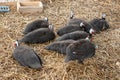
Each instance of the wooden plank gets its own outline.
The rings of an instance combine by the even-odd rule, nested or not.
[[[15,6],[17,2],[2,2],[1,1],[0,6],[8,5],[6,6]]]
[[[25,13],[23,14],[28,13],[37,13],[35,12],[39,13],[37,12],[41,13],[43,10],[43,5],[41,1],[28,1],[26,2],[17,2],[17,11],[21,13]]]

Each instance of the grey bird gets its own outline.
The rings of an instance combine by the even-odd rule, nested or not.
[[[96,33],[101,33],[99,32],[107,29],[110,28],[108,21],[107,23],[105,16],[106,18],[106,14],[102,14],[102,17],[100,18],[96,18],[90,21],[89,24],[91,24],[96,31]]]
[[[94,26],[88,22],[78,18],[74,18],[74,13],[71,9],[70,19],[67,24],[68,25],[75,25],[83,27],[82,28],[85,32],[90,33],[90,30],[94,31],[94,33],[96,33],[96,29],[94,29]]]
[[[79,26],[74,24],[69,25],[65,25],[65,26],[59,29],[58,29],[57,33],[60,37],[61,36],[68,33],[76,31],[84,31],[83,24],[84,23],[80,23]]]
[[[49,28],[41,28],[33,31],[27,34],[21,39],[20,38],[19,42],[30,43],[32,44],[37,43],[43,43],[54,39],[55,37],[54,29],[53,25],[49,25]]]
[[[26,34],[37,29],[42,28],[48,28],[49,25],[48,18],[46,18],[42,20],[36,20],[31,22],[27,24],[23,32],[23,34]]]
[[[45,49],[57,52],[61,54],[66,54],[66,49],[68,45],[76,41],[72,40],[65,40],[63,41],[57,41],[52,43],[45,47]]]
[[[86,22],[84,20],[77,18],[74,17],[74,13],[73,10],[71,10],[70,15],[70,19],[67,23],[67,25],[72,25],[70,24],[78,25],[79,26],[81,22]]]
[[[90,34],[90,37],[92,37],[92,34],[95,34],[95,31],[91,25],[86,22],[82,22],[81,21],[80,26],[72,25],[67,25],[64,27],[60,28],[57,32],[58,35],[61,36],[65,34],[70,33],[76,31],[84,31]]]
[[[84,59],[89,58],[95,55],[95,51],[96,49],[94,44],[90,41],[86,39],[82,39],[80,40],[79,40],[69,45],[66,49],[66,55],[65,62],[68,62],[72,60],[78,60],[79,63],[83,63]]]
[[[90,34],[84,31],[73,31],[75,32],[68,33],[61,36],[56,39],[55,41],[61,41],[70,39],[75,40],[86,39],[84,38],[91,37],[88,35]]]
[[[14,51],[12,55],[15,60],[19,62],[17,63],[19,63],[23,66],[30,67],[28,68],[38,69],[42,68],[42,63],[41,59],[34,50],[26,46],[23,46],[19,45],[18,41],[17,42],[16,40],[15,47]]]

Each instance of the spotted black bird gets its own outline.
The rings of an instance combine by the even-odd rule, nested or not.
[[[109,28],[109,26],[108,21],[107,23],[105,16],[106,18],[106,14],[102,14],[102,17],[100,18],[96,18],[90,21],[89,24],[91,24],[96,31],[97,32],[99,33],[100,31],[105,30]]]
[[[34,69],[38,69],[42,68],[42,63],[41,59],[34,50],[30,48],[27,46],[23,46],[19,45],[18,41],[17,40],[15,44],[15,48],[13,54],[14,55],[12,55],[15,60],[19,62],[17,63],[19,63],[23,66],[29,67]]]
[[[23,34],[26,34],[37,29],[42,28],[48,28],[49,26],[48,18],[46,18],[42,20],[36,20],[31,22],[27,24],[23,32]]]
[[[76,31],[83,31],[84,27],[83,29],[83,24],[81,22],[80,26],[76,25],[66,25],[63,27],[59,29],[58,29],[57,33],[60,37],[61,36],[68,33]]]
[[[96,46],[89,40],[87,39],[83,39],[79,40],[69,45],[66,49],[66,55],[65,62],[68,62],[72,60],[77,60],[80,62],[78,63],[83,63],[84,59],[89,58],[95,55]]]
[[[88,38],[86,37],[90,38],[89,33],[88,33],[84,31],[73,31],[75,32],[68,33],[61,36],[56,39],[55,41],[61,41],[70,39],[74,40],[78,40]]]
[[[43,43],[54,39],[55,37],[55,35],[53,25],[49,25],[49,28],[41,28],[33,31],[27,34],[21,39],[20,38],[19,42],[30,43],[32,44],[37,43]]]
[[[52,43],[45,47],[45,49],[57,52],[61,54],[66,54],[66,49],[68,45],[76,41],[72,40],[64,40],[62,41],[56,41]]]

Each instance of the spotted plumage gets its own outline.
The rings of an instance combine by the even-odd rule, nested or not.
[[[84,39],[88,37],[89,37],[89,33],[88,33],[84,31],[73,31],[75,32],[68,33],[61,36],[56,39],[56,41],[69,40],[67,39],[77,40]]]
[[[48,28],[49,25],[48,20],[46,17],[44,20],[36,20],[27,24],[23,32],[23,34],[26,34],[37,29],[42,28]]]
[[[41,28],[33,31],[27,34],[21,39],[20,38],[19,42],[30,43],[34,44],[35,43],[43,43],[54,39],[55,38],[55,34],[53,28],[53,26],[51,25],[49,25],[49,28]]]
[[[36,69],[40,69],[42,67],[42,63],[41,59],[34,50],[30,48],[27,46],[25,46],[17,45],[14,50],[13,54],[13,58],[17,61],[19,62],[17,63],[19,63],[23,66],[24,66]]]
[[[91,24],[98,34],[99,33],[101,32],[99,31],[105,30],[109,28],[109,26],[108,21],[107,23],[105,16],[107,15],[103,14],[102,17],[103,18],[96,18],[90,21],[89,24]]]
[[[82,63],[84,59],[89,58],[95,55],[95,49],[96,51],[95,46],[92,42],[88,41],[90,40],[83,39],[78,41],[77,41],[69,45],[66,49],[66,57],[65,62],[68,62],[72,60],[77,60],[81,63]]]
[[[76,41],[72,40],[65,40],[63,41],[57,41],[52,43],[45,47],[45,49],[53,51],[55,51],[62,54],[66,54],[66,49],[68,45]]]

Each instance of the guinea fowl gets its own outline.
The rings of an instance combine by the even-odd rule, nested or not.
[[[73,31],[75,32],[68,33],[61,36],[56,39],[56,41],[69,40],[67,39],[77,40],[84,39],[88,37],[89,37],[89,33],[88,33],[84,31]]]
[[[84,30],[85,31],[88,33],[90,33],[91,30],[94,34],[96,31],[94,29],[93,25],[92,25],[89,23],[83,20],[76,18],[74,18],[74,14],[72,10],[70,16],[71,14],[70,18],[70,22],[69,20],[68,25],[70,25],[74,24],[75,25],[82,26],[82,27]],[[81,24],[82,25],[80,25],[80,24]]]
[[[33,31],[27,34],[20,40],[19,41],[19,42],[30,43],[34,43],[32,44],[37,43],[43,43],[54,39],[55,37],[54,29],[52,25],[49,25],[49,28],[41,28]]]
[[[88,33],[90,33],[91,30],[94,35],[95,31],[92,25],[85,21],[77,18],[73,18],[74,16],[73,10],[72,12],[71,10],[70,21],[67,23],[68,24],[63,27],[59,29],[58,28],[57,34],[60,36],[64,35],[64,34],[76,31],[84,31]],[[91,34],[90,36],[92,36]]]
[[[97,18],[94,19],[89,22],[89,24],[91,24],[96,31],[97,32],[99,33],[100,31],[105,30],[109,28],[109,25],[105,18],[106,14],[102,14],[102,18],[101,19]]]
[[[93,33],[94,34],[96,32],[93,27],[93,26],[86,22],[83,22],[83,27],[85,32],[89,33]]]
[[[49,24],[48,22],[48,18],[43,19],[45,20],[36,20],[27,24],[25,30],[24,28],[23,34],[26,34],[34,30],[41,28],[48,28]]]
[[[84,31],[90,34],[90,36],[91,38],[93,33],[94,35],[95,31],[91,25],[86,22],[82,22],[81,21],[80,26],[72,25],[67,25],[64,27],[60,28],[57,32],[58,35],[61,36],[65,34],[70,33],[76,31]]]
[[[94,44],[88,40],[84,39],[82,39],[80,40],[75,42],[69,45],[66,49],[66,57],[65,62],[68,62],[72,60],[77,60],[80,62],[78,63],[83,63],[83,61],[84,59],[89,58],[95,55],[95,51],[96,49]]]
[[[81,22],[85,22],[86,21],[76,18],[74,18],[74,13],[71,9],[70,15],[70,19],[67,24],[68,25],[74,24],[79,26]]]
[[[19,41],[16,41],[15,46],[15,47],[12,57],[13,55],[13,58],[17,61],[23,66],[24,66],[36,69],[42,68],[42,62],[40,58],[34,50],[29,48],[30,47],[24,46],[20,46],[18,42]]]
[[[63,41],[57,41],[52,43],[45,47],[45,49],[58,52],[62,54],[66,54],[66,49],[68,45],[76,41],[72,40],[65,40]]]
[[[74,24],[68,25],[66,25],[58,30],[57,33],[60,37],[61,36],[67,33],[73,32],[76,31],[83,31],[84,30],[83,26],[83,22],[82,24],[81,22],[79,26]]]

